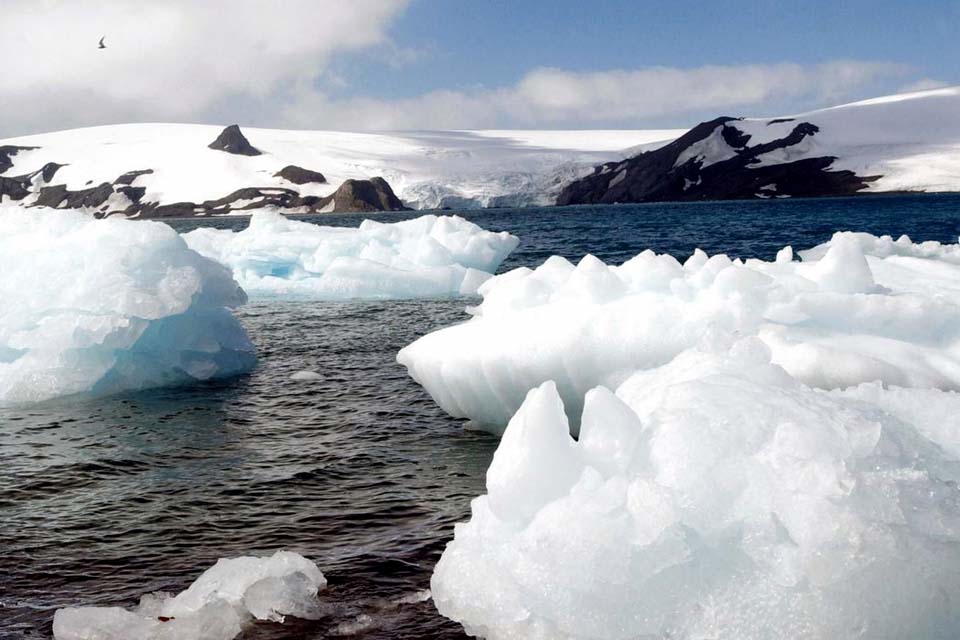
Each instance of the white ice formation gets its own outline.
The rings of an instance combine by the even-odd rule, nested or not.
[[[252,344],[230,310],[246,301],[246,297],[226,268],[190,250],[181,237],[165,224],[114,219],[99,220],[75,211],[0,207],[0,404],[18,404],[80,393],[102,394],[226,377],[249,370],[256,361]]]
[[[789,246],[774,261],[738,260],[696,252],[682,264],[672,257],[647,251],[619,266],[609,266],[589,255],[576,265],[554,256],[535,269],[520,268],[490,279],[478,290],[483,299],[470,321],[428,334],[400,352],[397,359],[449,414],[469,419],[495,433],[500,432],[531,389],[550,379],[555,382],[576,433],[585,393],[599,384],[614,389],[636,371],[662,366],[711,335],[757,336],[772,351],[772,360],[800,382],[815,388],[837,389],[874,381],[902,387],[960,390],[960,246],[839,232],[827,243],[802,253],[803,261],[796,261]]]
[[[197,579],[189,588],[175,596],[165,593],[153,593],[142,596],[139,606],[133,610],[116,607],[84,607],[59,609],[54,616],[53,629],[55,640],[229,640],[239,635],[252,620],[282,622],[288,616],[304,619],[317,619],[323,615],[316,594],[326,587],[326,579],[314,563],[300,555],[292,552],[279,551],[268,557],[242,557],[220,560]]]
[[[296,295],[328,300],[359,298],[377,299],[451,296],[473,294],[518,244],[517,238],[505,232],[489,232],[460,217],[427,215],[395,223],[364,220],[359,227],[327,227],[289,219],[273,211],[264,210],[254,213],[247,228],[238,232],[202,227],[183,236],[191,248],[230,267],[234,276],[248,293],[260,295]]]
[[[811,390],[771,361],[766,343],[753,336],[735,342],[718,340],[684,352],[668,364],[632,375],[614,393],[600,386],[586,394],[578,442],[571,438],[563,405],[552,381],[532,390],[507,428],[487,474],[487,494],[473,500],[471,521],[458,526],[434,573],[431,588],[439,612],[462,623],[469,633],[493,640],[512,638],[625,640],[641,638],[769,640],[948,639],[960,629],[960,519],[960,432],[955,427],[960,401],[956,393],[925,389],[886,389],[874,382],[839,391]]]

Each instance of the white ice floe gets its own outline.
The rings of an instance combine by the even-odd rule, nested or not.
[[[474,293],[518,243],[517,238],[505,232],[489,232],[460,217],[428,215],[391,224],[365,219],[358,228],[321,226],[289,219],[273,211],[254,212],[247,229],[237,232],[202,227],[183,236],[191,248],[230,267],[236,279],[250,294],[297,294],[321,299],[442,297]]]
[[[661,366],[710,335],[758,336],[772,351],[774,361],[802,383],[829,390],[874,381],[905,387],[960,390],[960,247],[840,232],[828,243],[802,253],[803,261],[793,260],[792,248],[784,248],[773,262],[734,260],[697,251],[682,264],[670,256],[647,251],[619,266],[609,266],[589,255],[576,265],[554,256],[536,269],[519,268],[491,279],[479,289],[483,301],[470,321],[431,333],[399,352],[398,360],[449,414],[469,419],[495,433],[502,430],[529,390],[550,379],[555,381],[576,432],[585,392],[599,384],[614,388],[636,371]]]
[[[0,404],[37,401],[84,392],[100,394],[225,377],[249,370],[256,361],[252,344],[229,309],[245,303],[246,297],[226,268],[190,250],[181,237],[165,224],[114,219],[96,220],[80,212],[1,207],[0,218]]]
[[[958,394],[926,389],[885,389],[874,383],[839,391],[812,390],[770,361],[770,349],[759,338],[714,339],[673,358],[669,364],[630,376],[614,394],[600,386],[585,395],[579,442],[571,438],[563,405],[552,381],[532,390],[507,428],[487,474],[487,494],[473,500],[471,521],[459,524],[434,573],[431,586],[436,607],[444,615],[461,622],[469,633],[487,638],[590,639],[673,638],[679,640],[731,638],[743,640],[951,638],[960,626],[960,507],[960,431],[954,429]]]
[[[132,610],[115,607],[84,607],[59,609],[54,616],[53,629],[55,640],[229,640],[237,636],[253,620],[283,622],[286,615],[303,619],[317,619],[323,615],[316,594],[326,587],[326,579],[314,563],[297,553],[278,551],[273,556],[220,559],[214,566],[203,573],[189,588],[175,596],[164,593],[147,594],[142,597],[139,606]]]

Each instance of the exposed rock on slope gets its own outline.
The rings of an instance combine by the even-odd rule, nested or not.
[[[252,156],[256,156],[261,155],[261,151],[253,147],[241,131],[238,125],[234,124],[225,128],[215,140],[207,146],[211,149],[218,150],[237,155]]]
[[[375,177],[368,180],[347,180],[339,187],[335,193],[322,199],[319,204],[319,210],[326,212],[359,212],[382,211],[396,211],[408,209],[396,196],[388,183],[381,177]]]
[[[751,145],[752,135],[737,127],[739,120],[727,116],[698,125],[670,144],[618,163],[608,163],[596,168],[594,173],[566,186],[557,200],[560,205],[694,200],[853,195],[881,176],[860,176],[849,170],[830,170],[836,156],[811,157],[771,164],[762,156],[778,151],[788,156],[820,131],[816,125],[787,119],[771,120],[767,126],[791,123],[793,128],[782,137]]]
[[[13,145],[0,145],[0,173],[4,172],[13,166],[13,163],[11,157],[21,151],[37,149],[34,147],[28,147]]]
[[[915,191],[960,191],[960,86],[877,98],[785,118],[763,119],[720,118],[698,125],[669,144],[619,162],[610,162],[596,167],[593,173],[568,184],[559,195],[557,204],[568,204],[849,195],[866,192]]]
[[[382,177],[363,180],[347,179],[333,194],[322,196],[310,192],[275,186],[252,186],[236,189],[224,196],[199,201],[162,202],[146,198],[148,189],[142,182],[155,173],[153,169],[127,170],[111,181],[101,181],[96,185],[90,179],[81,189],[72,189],[65,183],[51,184],[64,164],[49,162],[35,171],[11,177],[0,176],[0,198],[21,202],[24,206],[39,206],[53,208],[84,209],[99,217],[116,214],[132,217],[156,218],[222,215],[273,206],[294,213],[395,211],[407,209]],[[211,147],[242,155],[260,154],[250,145],[234,124],[225,130]],[[294,165],[288,165],[272,176],[298,186],[327,184],[323,174]],[[7,145],[0,148],[0,159],[5,160],[23,150],[37,151],[40,147],[19,147]]]
[[[326,131],[295,131],[243,128],[242,133],[262,154],[250,157],[207,148],[223,131],[223,126],[154,123],[92,127],[0,140],[0,146],[34,148],[9,155],[12,166],[0,176],[20,176],[37,170],[50,161],[65,165],[54,181],[74,191],[109,182],[132,170],[152,168],[153,173],[137,177],[132,186],[145,187],[144,203],[151,202],[159,209],[182,203],[198,203],[219,199],[238,190],[251,187],[292,189],[302,197],[328,197],[347,179],[365,180],[382,175],[405,205],[416,208],[552,205],[564,183],[588,173],[596,163],[624,158],[623,148],[669,142],[683,132],[676,130],[604,131],[417,131],[385,133]],[[125,208],[111,205],[108,210],[115,213]]]
[[[297,185],[313,183],[323,184],[328,182],[322,173],[303,168],[295,165],[288,165],[273,175]]]

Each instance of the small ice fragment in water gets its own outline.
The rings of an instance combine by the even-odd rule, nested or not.
[[[176,596],[163,593],[143,595],[139,606],[132,611],[117,607],[83,607],[58,609],[54,616],[53,631],[57,640],[230,640],[240,634],[245,626],[254,619],[283,622],[285,615],[313,620],[322,616],[316,593],[326,587],[326,579],[314,563],[297,553],[278,551],[272,556],[222,559],[204,573],[187,589]]]
[[[308,370],[302,370],[294,373],[290,376],[290,380],[295,381],[319,381],[325,379],[322,375],[314,371]]]

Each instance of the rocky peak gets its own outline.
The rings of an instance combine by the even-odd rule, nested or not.
[[[362,212],[407,210],[390,186],[382,177],[374,177],[367,180],[358,180],[348,179],[331,195],[322,199],[319,205],[320,210],[330,212]]]
[[[253,147],[241,131],[236,123],[225,128],[216,139],[208,147],[212,149],[238,155],[251,156],[261,155],[261,151]]]

